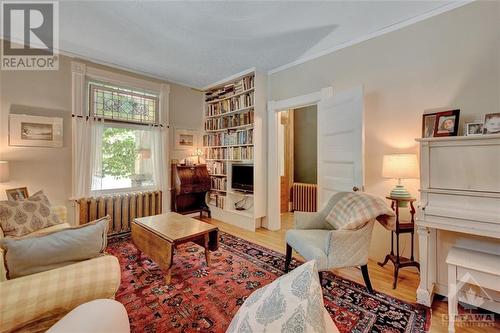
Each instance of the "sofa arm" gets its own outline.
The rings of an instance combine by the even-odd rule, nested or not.
[[[305,212],[295,211],[294,214],[294,229],[300,229],[304,230],[309,229],[332,229],[332,227],[325,221],[320,213],[314,212]]]
[[[22,324],[42,316],[46,313],[58,310],[69,311],[79,305],[92,300],[104,298],[113,298],[119,287],[121,278],[120,267],[116,257],[108,255],[102,256],[44,272],[0,282],[0,297],[1,301],[0,314],[0,332],[6,332]]]
[[[355,230],[335,230],[330,232],[330,242],[329,247],[327,250],[329,267],[334,268],[348,267],[364,265],[368,263],[368,256],[374,223],[374,221],[370,221],[362,228]]]

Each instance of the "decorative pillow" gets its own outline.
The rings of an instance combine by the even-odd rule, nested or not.
[[[62,223],[57,216],[52,210],[50,202],[43,191],[39,191],[25,200],[15,201],[0,201],[0,226],[3,230],[4,236],[20,237],[41,229]]]
[[[326,217],[326,221],[332,225],[337,230],[355,230],[361,228],[370,221],[377,219],[382,219],[389,224],[394,220],[395,215],[393,211],[382,198],[381,198],[364,193],[346,192],[338,192],[329,201],[335,203]]]
[[[322,292],[315,261],[309,261],[287,274],[282,276],[270,284],[252,293],[237,312],[226,332],[316,332],[325,333],[324,306]]]
[[[109,215],[91,223],[76,227],[59,230],[49,233],[19,238],[5,238],[0,241],[0,246],[4,251],[4,261],[9,279],[32,274],[49,270],[64,266],[99,256],[105,249],[107,245],[107,233],[110,220]]]

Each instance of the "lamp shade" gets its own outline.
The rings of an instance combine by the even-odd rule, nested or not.
[[[416,154],[393,154],[391,155],[384,155],[383,160],[383,165],[382,176],[385,178],[401,179],[405,179],[418,178],[419,172],[419,168]]]
[[[0,161],[0,182],[5,182],[9,180],[9,165],[7,161]]]

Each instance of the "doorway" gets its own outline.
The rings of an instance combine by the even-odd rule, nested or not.
[[[334,95],[332,87],[324,88],[318,92],[277,101],[268,101],[268,214],[264,225],[268,230],[281,230],[281,195],[280,190],[281,184],[279,132],[280,112],[312,105],[317,105],[317,211],[321,210],[333,194],[343,191],[350,191],[363,190],[364,180],[364,116],[363,87],[359,86],[352,89],[339,92]]]
[[[308,106],[278,112],[279,121],[278,136],[280,167],[280,212],[282,215],[295,210],[304,211],[316,211],[317,161],[317,105],[313,104]]]

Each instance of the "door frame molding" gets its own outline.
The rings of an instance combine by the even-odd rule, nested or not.
[[[267,188],[268,192],[267,219],[265,227],[270,230],[278,230],[281,228],[280,209],[280,171],[278,153],[278,127],[279,125],[278,112],[317,104],[323,99],[333,97],[333,87],[325,87],[319,91],[312,93],[281,100],[274,100],[268,101],[268,169],[267,176],[268,184]]]

